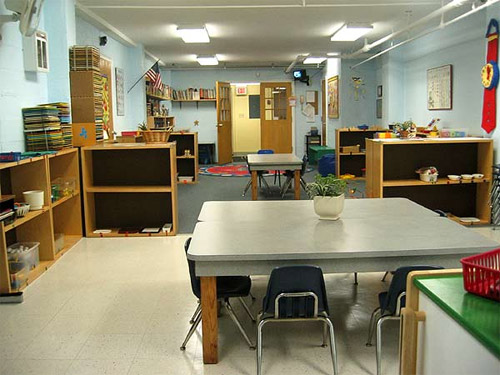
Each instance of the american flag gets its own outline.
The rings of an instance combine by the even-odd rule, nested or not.
[[[160,89],[162,85],[162,81],[158,62],[156,62],[146,73],[146,75],[150,80],[152,84],[154,89]]]

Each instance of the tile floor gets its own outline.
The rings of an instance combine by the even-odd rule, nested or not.
[[[197,304],[191,293],[183,245],[187,235],[172,238],[130,239],[83,239],[45,274],[26,290],[24,303],[17,305],[0,305],[0,375],[117,374],[233,375],[255,373],[255,351],[250,351],[227,315],[220,318],[220,364],[203,366],[199,332],[193,336],[184,353],[179,349],[189,326],[188,320]],[[359,286],[354,286],[352,274],[326,275],[330,306],[336,331],[340,374],[375,374],[375,348],[365,346],[369,315],[376,304],[377,293],[387,288],[388,284],[380,282],[381,273],[359,275]],[[264,374],[331,374],[331,363],[328,348],[321,348],[321,327],[316,323],[289,326],[286,331],[270,324],[264,332]],[[397,374],[397,324],[388,324],[384,341],[383,371],[387,374]],[[260,301],[265,291],[267,278],[255,277],[252,290]],[[232,305],[255,341],[254,325],[247,319],[236,300]],[[482,233],[500,240],[500,231],[481,229]],[[253,302],[251,307],[254,312],[258,311],[261,302]]]

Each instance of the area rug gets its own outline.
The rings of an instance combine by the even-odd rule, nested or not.
[[[200,167],[199,173],[202,175],[222,177],[251,177],[246,164],[237,164],[233,163],[219,166]],[[264,176],[270,176],[274,175],[274,171],[268,171],[270,172]],[[306,172],[310,172],[313,168],[307,168]]]

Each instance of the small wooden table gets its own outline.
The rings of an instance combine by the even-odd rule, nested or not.
[[[251,173],[252,185],[252,200],[257,200],[257,185],[258,187],[257,174],[258,171],[275,170],[294,170],[294,199],[299,200],[300,198],[300,172],[302,167],[303,161],[293,154],[248,154],[248,165]]]
[[[297,202],[284,202],[279,211],[291,213],[282,215],[276,220],[276,215],[269,215],[267,219],[252,221],[218,221],[200,222],[196,225],[187,258],[196,261],[196,273],[201,279],[203,342],[203,357],[206,364],[218,362],[218,334],[216,277],[232,275],[269,275],[274,267],[298,264],[316,264],[326,273],[371,272],[381,272],[415,264],[439,265],[450,268],[460,267],[459,260],[465,256],[497,248],[499,244],[448,219],[436,216],[430,211],[406,200],[396,201],[390,200],[389,205],[407,207],[405,215],[378,215],[377,205],[386,205],[387,199],[360,199],[351,204],[359,206],[353,211],[350,201],[346,201],[346,215],[337,221],[326,221],[311,217],[299,218],[301,208],[294,216],[287,205],[294,206]],[[263,211],[259,208],[249,210],[247,205],[236,202],[227,213],[231,218],[242,217],[253,211],[251,216],[260,217]],[[264,202],[248,202],[256,207]],[[354,214],[363,211],[363,216]],[[219,214],[207,215],[216,218]]]

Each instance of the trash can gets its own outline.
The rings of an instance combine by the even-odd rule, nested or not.
[[[323,177],[328,175],[329,174],[334,174],[336,173],[335,166],[335,154],[327,154],[323,156],[319,159],[318,166],[318,173],[322,175]]]

